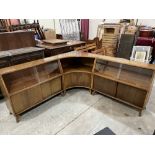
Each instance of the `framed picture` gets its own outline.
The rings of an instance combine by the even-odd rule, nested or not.
[[[141,61],[144,62],[146,58],[146,54],[147,56],[146,52],[148,51],[135,51],[135,58],[137,61]]]
[[[133,46],[132,53],[130,59],[130,60],[135,61],[147,63],[149,63],[151,59],[152,55],[152,47],[150,46]]]

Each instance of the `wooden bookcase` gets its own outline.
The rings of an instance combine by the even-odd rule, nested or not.
[[[60,60],[62,66],[63,74],[63,80],[64,90],[74,87],[84,87],[90,89],[91,87],[91,79],[92,71],[94,63],[94,58],[90,58],[73,57],[69,58],[65,58]]]
[[[102,60],[97,58],[96,63],[94,69],[94,80],[92,90],[96,91],[105,95],[110,96],[116,99],[134,107],[140,110],[144,109],[147,101],[147,96],[149,95],[153,80],[154,76],[154,70],[148,68],[148,69],[140,67],[134,66],[129,65],[121,63]]]
[[[155,65],[133,62],[123,59],[97,55],[93,54],[86,53],[73,51],[69,53],[56,56],[14,66],[6,68],[0,70],[1,77],[0,82],[2,90],[5,95],[6,101],[7,106],[10,112],[15,116],[17,121],[19,121],[19,115],[46,100],[59,93],[65,94],[65,90],[76,87],[83,87],[89,89],[92,94],[97,92],[126,104],[138,110],[141,116],[141,113],[146,107],[151,91],[155,74]]]

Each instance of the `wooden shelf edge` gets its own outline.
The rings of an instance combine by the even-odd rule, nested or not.
[[[53,77],[41,82],[38,82],[38,83],[31,86],[27,87],[23,89],[9,94],[10,97],[17,94],[32,88],[47,82],[53,80],[62,76],[61,74],[57,76],[55,76]]]
[[[86,71],[74,70],[73,71],[63,72],[63,75],[73,73],[81,73],[92,74],[92,72]]]
[[[66,90],[74,88],[82,88],[91,89],[91,87],[81,86],[72,86],[70,87],[64,88],[64,90]]]
[[[9,93],[9,95],[10,97],[17,94],[32,88],[38,86],[40,84],[38,83],[36,84],[35,84],[31,86],[25,88],[21,90],[15,91],[17,92]]]
[[[116,82],[124,84],[130,86],[140,89],[144,90],[145,91],[149,91],[149,88],[146,88],[139,86],[136,85],[131,83],[127,83],[124,81],[117,79],[104,75],[98,73],[94,73],[94,75],[102,77]]]

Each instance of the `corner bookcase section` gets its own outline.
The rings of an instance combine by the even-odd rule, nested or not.
[[[91,85],[91,76],[92,70],[94,63],[95,58],[89,58],[73,57],[71,58],[67,58],[59,60],[61,61],[61,62],[64,75],[63,74],[64,84],[64,88],[65,90],[73,87],[84,87],[90,89]]]
[[[30,63],[26,63],[21,65],[14,66],[0,70],[1,77],[0,82],[3,92],[7,101],[6,103],[9,110],[15,117],[18,122],[18,116],[29,109],[39,104],[55,95],[59,93],[65,94],[65,91],[70,88],[77,87],[83,87],[88,89],[92,92],[98,92],[104,95],[112,98],[116,100],[120,101],[137,109],[141,113],[145,108],[149,98],[151,91],[155,74],[155,65],[141,63],[137,63],[133,62],[123,59],[115,58],[86,53],[72,51],[74,52],[59,55],[54,57],[46,58],[42,60],[34,61]]]
[[[94,63],[94,58],[81,58],[79,57],[75,58],[77,57],[73,57],[71,58],[65,58],[60,60],[62,65],[63,71],[64,73],[75,72],[86,72],[91,73],[92,71],[92,70]]]

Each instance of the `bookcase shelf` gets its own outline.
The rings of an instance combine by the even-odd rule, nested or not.
[[[92,71],[92,70],[94,63],[94,58],[64,58],[66,59],[62,59],[60,60],[62,65],[63,73],[78,72],[84,72],[91,73]]]
[[[17,72],[15,72],[3,75],[3,78],[6,85],[7,89],[10,94],[12,94],[16,92],[21,91],[23,89],[30,87],[34,85],[39,84],[39,79],[38,79],[35,67],[31,67],[33,68],[23,69],[25,70],[20,70]]]
[[[99,63],[97,60],[94,72],[96,75],[101,76],[105,78],[109,79],[122,83],[139,88],[144,90],[148,90],[150,86],[150,84],[152,77],[152,73],[154,73],[150,70],[143,69],[138,67],[132,67],[127,65],[123,65],[119,63],[111,63],[99,60]]]
[[[88,66],[84,66],[83,64],[83,66],[69,67],[67,67],[63,68],[64,73],[77,72],[86,72],[91,73],[92,69],[92,68]]]
[[[58,65],[58,61],[54,61],[54,62],[47,63],[40,65],[29,68],[27,69],[17,71],[19,72],[13,73],[3,75],[3,78],[7,88],[7,89],[11,96],[12,95],[30,88],[34,86],[41,84],[39,83],[48,82],[46,81],[51,80],[61,75],[60,72],[59,66]]]
[[[132,72],[124,70],[122,70],[120,75],[118,79],[120,80],[118,81],[121,81],[127,84],[131,84],[135,86],[136,87],[146,90],[148,90],[150,85],[151,79],[152,78],[142,74],[137,74],[136,72]]]
[[[71,52],[71,53],[59,55],[58,57],[53,57],[45,59],[41,61],[35,61],[32,63],[27,63],[23,65],[19,65],[1,70],[0,83],[3,89],[2,90],[6,96],[6,97],[9,102],[6,102],[8,108],[11,113],[13,113],[16,118],[20,114],[55,95],[59,93],[64,93],[68,89],[76,87],[83,87],[89,89],[92,93],[96,91],[100,93],[129,105],[137,109],[140,113],[145,108],[149,98],[155,75],[155,67],[154,65],[131,62],[127,60],[122,59],[96,55],[92,54],[88,54],[80,52]]]

